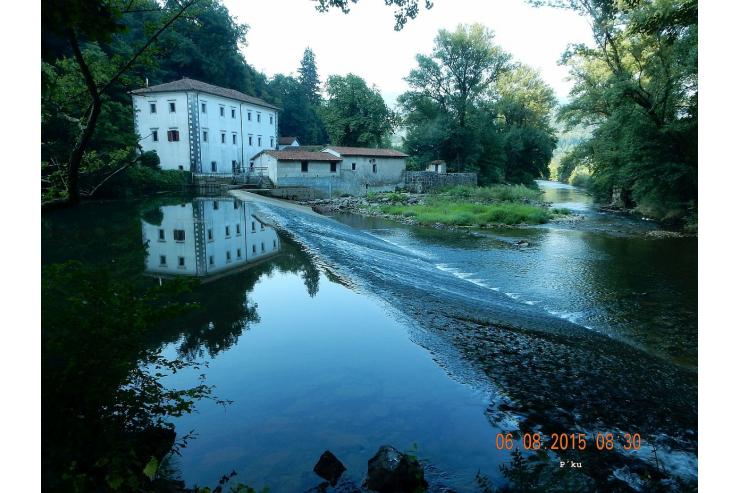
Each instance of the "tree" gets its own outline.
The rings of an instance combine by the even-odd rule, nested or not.
[[[396,21],[394,29],[397,31],[401,30],[409,19],[414,19],[418,14],[420,0],[384,0],[385,4],[390,6],[392,5],[396,7],[394,14]],[[357,3],[359,0],[318,0],[317,10],[321,12],[325,12],[332,8],[337,8],[341,9],[343,13],[347,14],[350,10],[350,3]],[[430,9],[433,3],[431,0],[424,0],[425,9]]]
[[[563,160],[572,168],[580,162],[590,167],[594,192],[605,201],[616,187],[646,215],[670,221],[692,214],[696,207],[698,158],[697,147],[698,95],[697,69],[698,9],[696,0],[677,0],[626,2],[611,0],[572,0],[547,2],[554,6],[573,9],[590,18],[595,47],[580,45],[570,47],[563,57],[575,82],[570,101],[559,111],[559,118],[569,128],[582,125],[592,129],[591,136]]]
[[[431,55],[417,55],[417,65],[406,79],[412,89],[399,97],[407,132],[404,143],[405,148],[413,157],[412,165],[421,166],[434,159],[448,160],[448,169],[455,171],[476,171],[482,184],[506,181],[529,183],[535,178],[547,176],[547,167],[555,142],[549,121],[555,102],[553,92],[532,68],[511,62],[511,56],[493,42],[494,34],[482,25],[461,26],[453,32],[439,30]]]
[[[281,108],[278,122],[280,135],[295,136],[304,144],[321,144],[326,143],[327,139],[326,129],[318,113],[318,107],[312,104],[300,81],[294,77],[277,74],[269,83],[269,90],[273,97],[272,102]]]
[[[336,75],[329,77],[327,84],[328,99],[322,110],[322,117],[332,144],[338,145],[379,147],[386,144],[390,134],[393,130],[395,123],[394,115],[386,105],[377,88],[369,88],[363,79],[353,74],[349,74],[344,77]]]
[[[320,81],[317,70],[314,52],[310,48],[306,48],[305,50],[298,69],[300,83],[311,104],[317,105],[321,102],[320,87]]]
[[[66,197],[46,204],[46,207],[76,204],[80,199],[79,177],[81,164],[86,150],[91,141],[100,116],[105,99],[118,82],[155,41],[164,32],[198,0],[186,0],[165,11],[168,18],[128,57],[117,63],[112,75],[104,80],[96,80],[81,48],[81,38],[90,42],[108,42],[114,33],[122,31],[124,27],[122,16],[134,7],[135,2],[71,0],[62,2],[61,0],[44,0],[42,7],[42,30],[66,42],[80,71],[90,100],[84,115],[80,120],[80,130],[66,163]],[[41,54],[48,52],[47,44]]]

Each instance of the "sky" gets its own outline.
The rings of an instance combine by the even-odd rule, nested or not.
[[[452,30],[459,24],[481,23],[495,32],[494,42],[513,55],[514,59],[538,69],[544,79],[554,90],[561,101],[566,100],[571,85],[567,78],[567,68],[557,64],[568,43],[591,43],[591,32],[586,19],[571,11],[530,6],[523,0],[435,0],[431,10],[421,9],[416,19],[410,20],[401,32],[394,31],[394,8],[385,6],[383,0],[361,0],[352,7],[348,15],[335,8],[326,13],[318,13],[312,0],[222,0],[238,22],[248,24],[247,45],[243,49],[247,62],[267,75],[296,73],[304,48],[309,47],[314,51],[320,76],[323,82],[328,75],[354,73],[379,89],[387,103],[393,104],[397,96],[408,88],[403,79],[415,65],[415,54],[431,52],[438,29]]]

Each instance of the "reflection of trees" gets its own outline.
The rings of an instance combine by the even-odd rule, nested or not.
[[[308,255],[295,244],[284,240],[279,253],[244,270],[201,285],[181,301],[186,302],[197,303],[198,309],[169,324],[161,334],[168,334],[159,340],[164,343],[182,338],[178,351],[190,359],[198,358],[206,354],[212,357],[234,346],[244,331],[252,324],[260,321],[257,305],[248,298],[250,294],[259,279],[274,272],[287,272],[301,275],[310,296],[317,294],[320,274]]]

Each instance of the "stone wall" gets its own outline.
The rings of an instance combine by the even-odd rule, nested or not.
[[[466,186],[477,186],[477,173],[439,173],[427,171],[405,171],[404,188],[412,192],[419,193],[425,193],[443,188],[461,185]]]

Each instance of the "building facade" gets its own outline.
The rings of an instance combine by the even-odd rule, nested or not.
[[[231,174],[249,169],[251,158],[263,150],[277,148],[278,108],[262,100],[231,89],[215,86],[191,79],[184,78],[180,80],[132,91],[135,128],[140,138],[140,144],[143,150],[157,152],[162,169],[191,171],[195,173]]]
[[[263,151],[254,158],[255,166],[265,170],[276,187],[306,187],[314,189],[319,195],[326,196],[344,194],[359,195],[372,191],[392,191],[403,186],[407,155],[392,149],[382,149],[328,146],[319,152],[297,150]]]
[[[257,217],[249,204],[235,199],[219,197],[204,197],[195,199],[190,203],[160,207],[162,218],[160,224],[151,224],[142,219],[141,223],[143,239],[148,246],[148,255],[146,263],[146,273],[163,277],[181,275],[204,277],[221,275],[276,253],[280,250],[280,239],[275,230]]]

